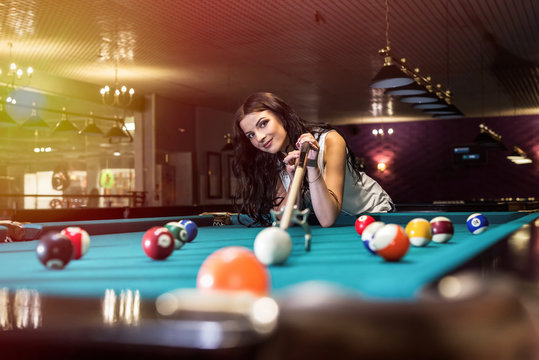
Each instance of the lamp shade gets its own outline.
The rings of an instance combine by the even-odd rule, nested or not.
[[[519,159],[523,159],[527,157],[527,156],[523,150],[516,146],[514,146],[513,149],[513,151],[506,157],[511,160]]]
[[[450,114],[437,114],[433,115],[433,117],[438,119],[453,118],[460,118],[464,117],[464,114],[460,113],[454,113]]]
[[[389,65],[385,64],[376,75],[373,79],[370,86],[372,88],[393,88],[411,84],[414,80],[401,71],[396,65],[391,64]]]
[[[79,131],[80,136],[81,135],[88,136],[103,136],[104,134],[102,130],[93,122],[90,122],[83,130]]]
[[[456,114],[454,115],[462,114],[458,108],[457,108],[453,105],[447,105],[446,103],[446,106],[441,108],[435,109],[427,109],[423,110],[423,112],[434,115],[447,115]],[[424,105],[428,105],[430,104],[426,104]]]
[[[421,95],[404,96],[400,98],[400,101],[404,103],[418,104],[433,103],[437,102],[439,100],[435,95],[428,93],[427,94]]]
[[[53,134],[77,133],[79,130],[73,123],[66,118],[64,118],[58,122],[53,132]]]
[[[503,143],[500,136],[499,138],[495,137],[490,133],[481,131],[476,137],[473,142],[478,144],[484,147],[501,149],[502,150],[507,150],[506,146]]]
[[[33,130],[44,130],[49,129],[49,125],[40,117],[33,111],[32,115],[22,124],[22,127],[26,129]]]
[[[436,102],[426,103],[418,103],[412,106],[414,109],[423,110],[446,109],[450,106],[446,102],[440,99],[439,98]]]
[[[9,116],[4,110],[2,105],[0,103],[0,127],[13,127],[18,126],[18,123]]]
[[[116,125],[114,125],[107,133],[105,136],[109,138],[127,138],[129,137],[121,128]]]
[[[387,95],[394,96],[405,96],[427,94],[427,89],[420,85],[416,82],[415,81],[407,85],[389,89],[385,91],[386,96]]]

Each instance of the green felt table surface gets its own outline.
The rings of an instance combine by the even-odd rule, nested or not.
[[[472,235],[466,230],[465,219],[471,213],[409,213],[375,214],[376,218],[387,223],[396,223],[403,226],[414,217],[422,217],[429,220],[436,216],[447,216],[454,222],[455,236],[446,244],[429,243],[426,247],[412,247],[401,261],[391,263],[367,252],[349,219],[347,225],[328,228],[312,226],[312,244],[310,253],[305,251],[303,228],[296,226],[288,229],[293,241],[292,255],[283,266],[269,266],[273,294],[306,281],[325,281],[351,290],[368,299],[413,299],[422,287],[446,274],[499,241],[520,227],[538,217],[537,213],[485,213],[490,223],[489,229],[481,235]],[[254,239],[262,228],[247,228],[240,225],[224,226],[200,226],[196,240],[175,251],[167,260],[157,261],[147,258],[141,247],[142,231],[111,234],[92,235],[90,248],[82,259],[72,261],[64,270],[48,270],[38,261],[35,251],[37,241],[0,244],[0,286],[14,290],[22,288],[35,289],[45,294],[73,297],[102,297],[107,289],[118,291],[127,289],[139,290],[142,298],[154,298],[166,292],[180,288],[195,288],[197,273],[202,263],[213,251],[226,246],[242,246],[252,249]]]

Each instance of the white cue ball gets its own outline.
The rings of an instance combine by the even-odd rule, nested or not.
[[[268,227],[259,232],[254,241],[254,252],[259,261],[266,265],[280,264],[284,263],[291,254],[292,246],[292,241],[290,236],[286,231],[276,227]]]

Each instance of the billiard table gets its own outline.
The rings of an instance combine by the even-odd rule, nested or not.
[[[64,222],[34,224],[44,233],[78,225],[87,230],[92,238],[90,248],[81,260],[73,260],[62,270],[48,270],[38,261],[34,250],[38,240],[0,244],[0,344],[8,354],[35,356],[42,351],[52,351],[61,358],[83,358],[104,355],[145,358],[188,356],[215,358],[285,357],[300,350],[285,350],[305,342],[311,350],[309,357],[322,358],[325,351],[297,333],[312,334],[312,329],[318,327],[316,334],[326,334],[317,344],[325,344],[326,350],[345,340],[330,341],[343,327],[353,332],[375,333],[389,324],[399,339],[406,339],[406,329],[415,330],[424,338],[433,329],[417,324],[427,318],[448,321],[454,320],[443,308],[469,317],[469,324],[494,326],[482,315],[483,323],[470,315],[488,308],[496,309],[497,316],[507,315],[502,324],[517,324],[520,329],[535,329],[511,291],[499,292],[497,285],[476,294],[472,291],[463,301],[443,299],[437,286],[441,279],[457,279],[458,270],[473,271],[473,289],[485,288],[486,276],[501,266],[508,252],[507,239],[517,232],[527,231],[529,249],[537,242],[538,212],[485,212],[490,224],[487,231],[479,235],[471,235],[464,224],[470,212],[398,212],[372,215],[376,220],[405,226],[411,219],[419,217],[429,220],[437,216],[447,216],[455,226],[455,236],[445,244],[430,243],[424,247],[412,247],[401,261],[389,262],[367,252],[354,228],[355,217],[343,215],[331,229],[311,224],[312,238],[310,252],[305,249],[304,229],[298,225],[287,229],[293,240],[292,254],[284,265],[268,267],[272,286],[272,295],[280,306],[280,315],[272,331],[255,331],[243,312],[231,311],[217,306],[216,310],[202,311],[197,306],[165,315],[156,311],[155,304],[159,296],[184,290],[185,294],[195,294],[197,272],[202,263],[213,251],[226,246],[242,246],[252,249],[254,239],[262,228],[241,226],[235,214],[224,223],[214,215]],[[198,226],[198,237],[162,261],[151,260],[142,251],[141,240],[145,229],[183,218],[192,219]],[[536,345],[522,331],[511,337],[511,350],[533,353]],[[377,346],[363,346],[363,353],[358,348],[339,354],[334,351],[327,356],[376,355]],[[365,325],[365,318],[377,319],[381,323]],[[403,350],[419,355],[399,340]],[[385,349],[378,354],[393,355]],[[343,308],[350,316],[342,316]],[[192,302],[201,300],[193,295]]]

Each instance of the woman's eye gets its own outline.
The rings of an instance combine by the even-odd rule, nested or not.
[[[260,128],[263,128],[267,125],[268,121],[269,120],[266,120],[262,121],[259,125]]]
[[[252,139],[254,135],[251,133],[250,133],[246,135],[248,139]]]

